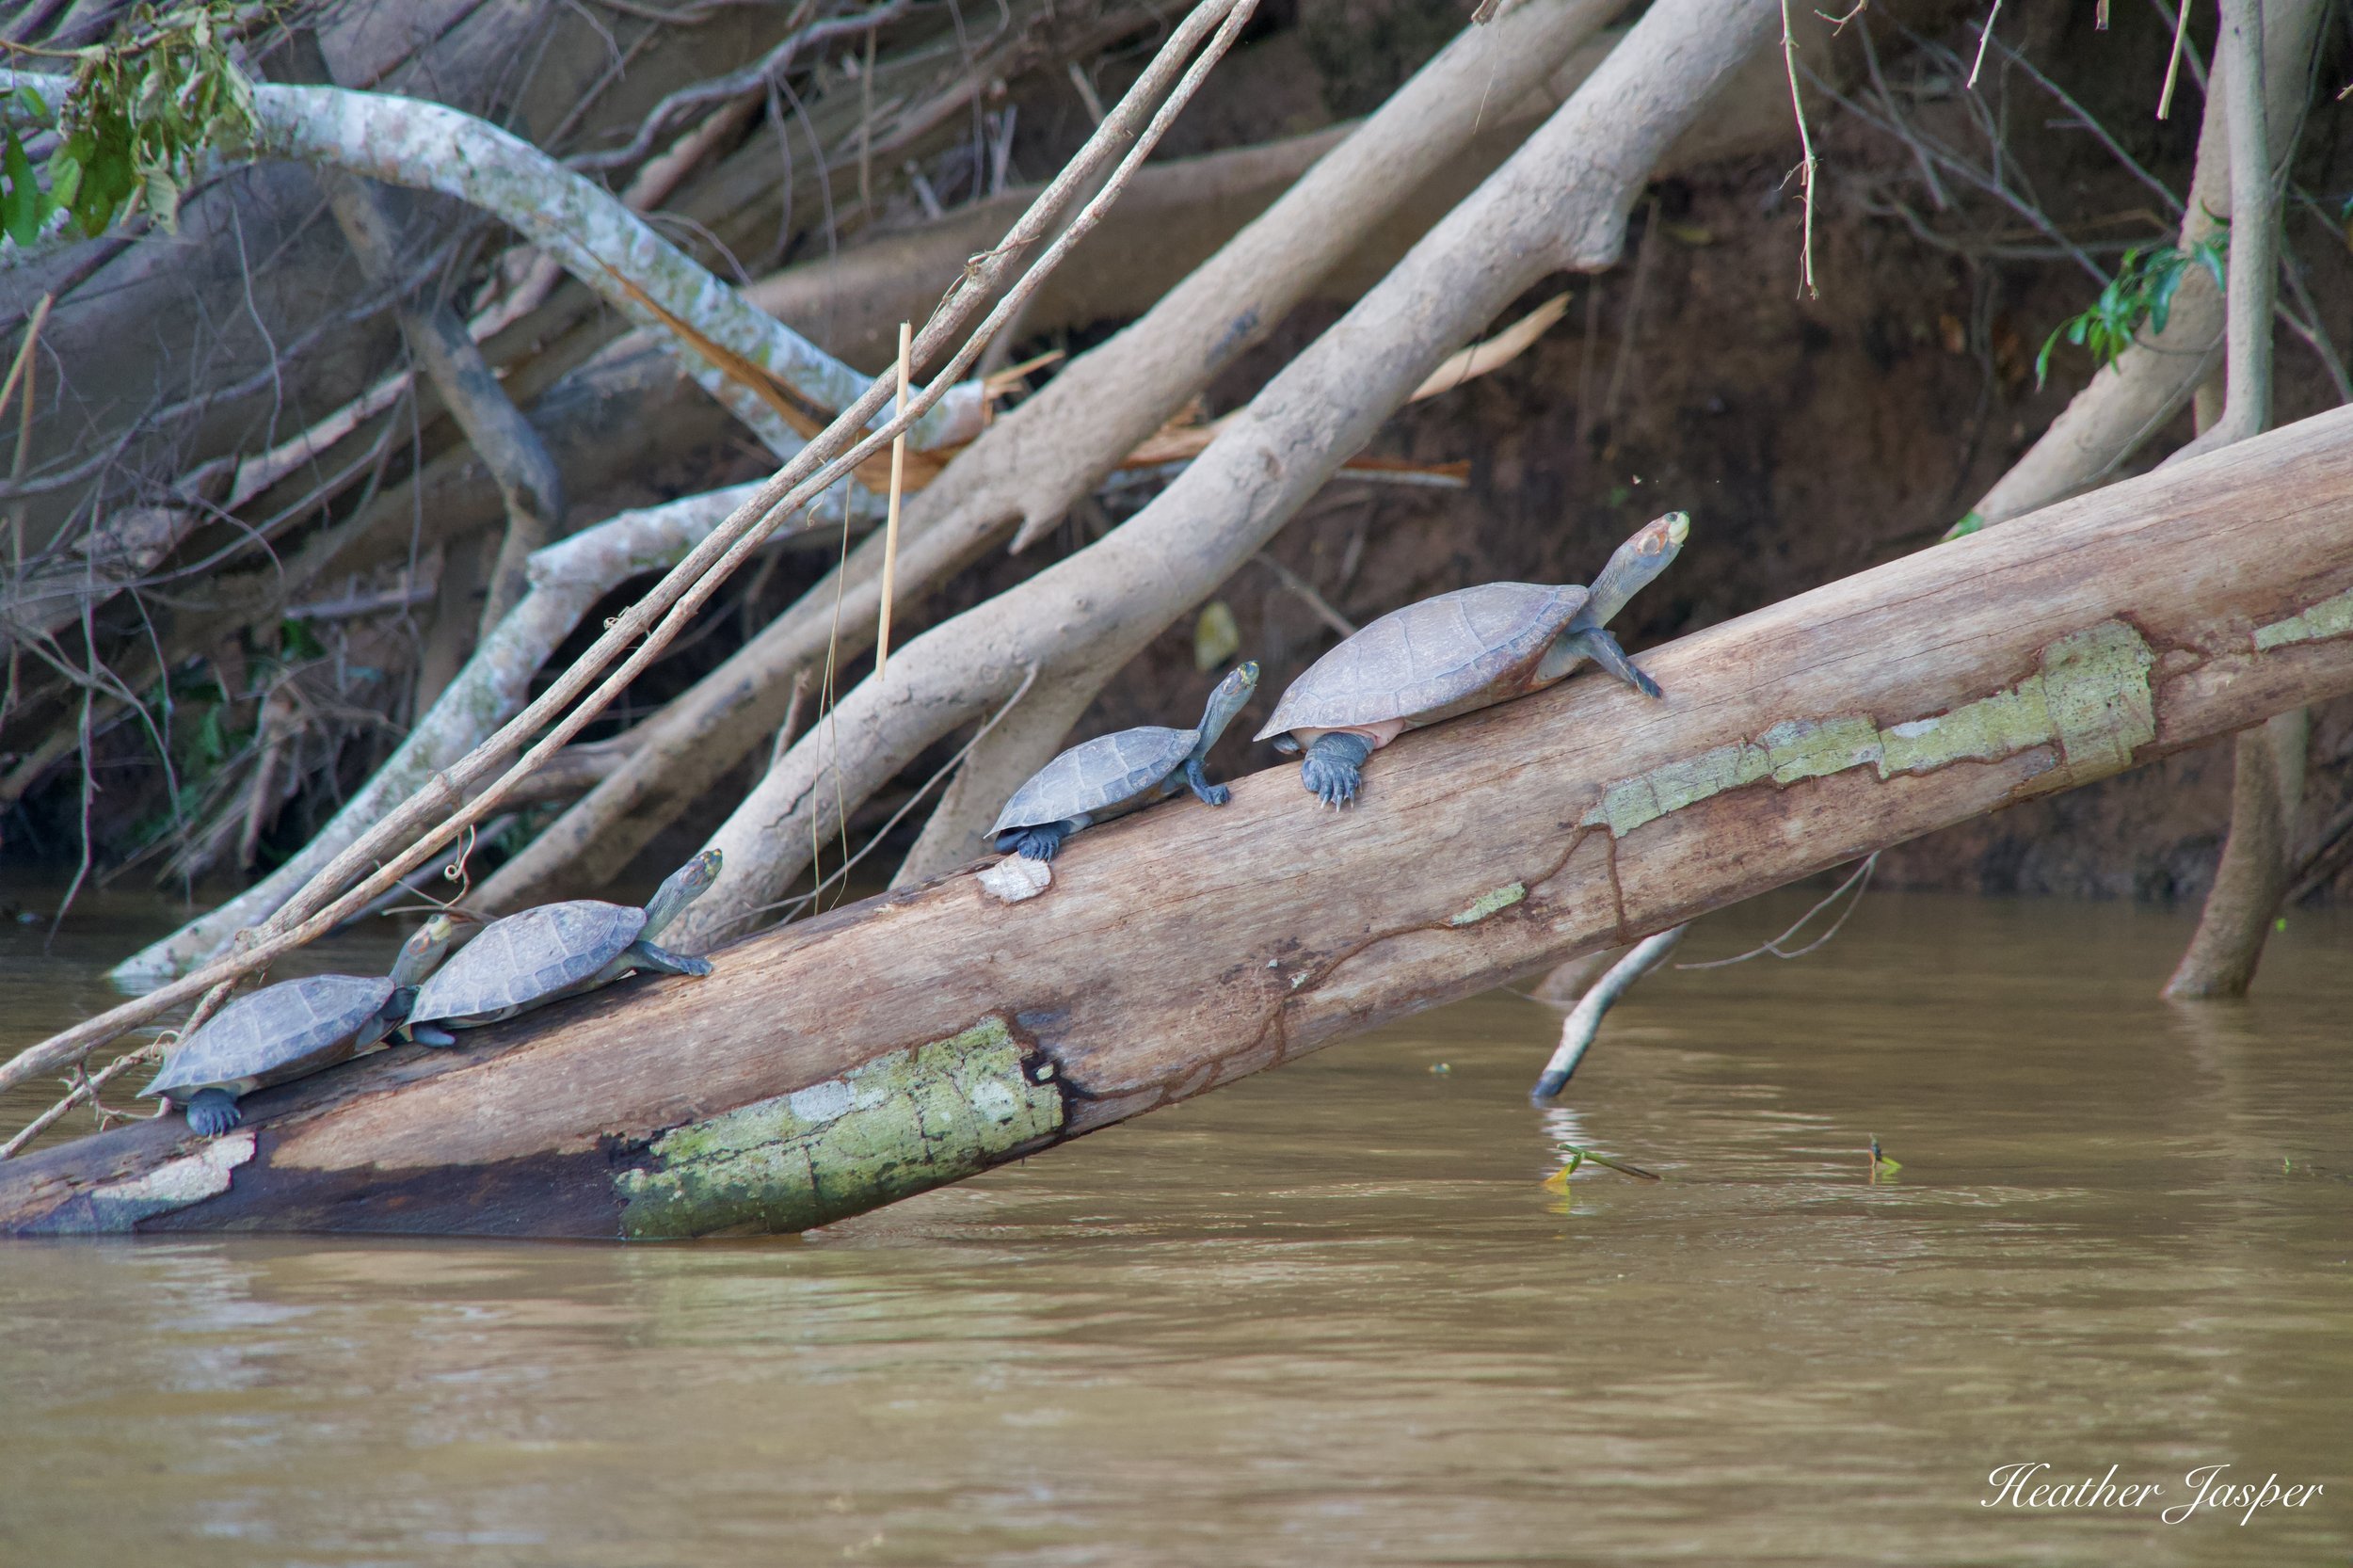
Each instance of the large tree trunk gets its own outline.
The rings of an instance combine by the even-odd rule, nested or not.
[[[1361,805],[1344,815],[1320,809],[1289,765],[1240,780],[1223,810],[1181,802],[1082,836],[1059,857],[1050,887],[1007,906],[1001,872],[962,873],[727,947],[709,980],[640,983],[473,1034],[457,1052],[400,1051],[252,1097],[248,1126],[206,1143],[171,1119],[116,1130],[0,1168],[0,1227],[20,1231],[259,1228],[643,1238],[803,1228],[899,1198],[1217,1086],[1399,1015],[1477,991],[1513,972],[1659,929],[1854,856],[2021,799],[2073,787],[2353,687],[2353,409],[2329,414],[2055,507],[2039,520],[1906,557],[1643,655],[1668,696],[1656,704],[1593,678],[1407,736],[1370,762]]]

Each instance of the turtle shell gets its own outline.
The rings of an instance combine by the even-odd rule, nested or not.
[[[1546,648],[1587,601],[1585,587],[1500,583],[1468,587],[1408,605],[1375,620],[1325,654],[1287,690],[1257,740],[1302,729],[1323,729],[1400,720],[1425,724],[1448,713],[1520,695],[1530,683]]]
[[[1082,813],[1094,814],[1130,800],[1167,778],[1185,760],[1198,739],[1198,730],[1141,727],[1096,738],[1061,753],[1023,785],[1007,803],[990,834],[1019,828],[1050,824]]]
[[[329,974],[275,984],[233,1001],[172,1051],[161,1072],[141,1093],[148,1096],[251,1080],[252,1085],[283,1080],[323,1068],[350,1055],[356,1034],[390,1000],[394,988],[391,979]]]
[[[424,984],[408,1016],[413,1023],[504,1013],[537,1002],[594,977],[634,941],[646,923],[645,910],[594,900],[577,900],[540,906],[491,922]]]

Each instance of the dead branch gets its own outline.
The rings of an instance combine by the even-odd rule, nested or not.
[[[1606,19],[1616,0],[1535,0],[1495,24],[1460,37],[1346,140],[1324,155],[1268,211],[1115,339],[1069,363],[1042,392],[998,421],[906,509],[898,587],[903,600],[927,591],[1011,531],[1049,525],[1191,400],[1215,373],[1265,333],[1413,187],[1469,139],[1489,99],[1513,104],[1536,88]],[[486,908],[508,910],[537,899],[561,877],[606,880],[648,839],[775,732],[796,672],[813,665],[832,645],[839,595],[841,657],[855,656],[877,616],[879,549],[872,539],[851,554],[846,572],[824,582],[653,722],[644,750],[508,863],[480,891]],[[1019,779],[1045,760],[1085,702],[1045,678],[969,765]],[[952,782],[941,809],[956,805],[956,821],[980,808]],[[1070,714],[1048,738],[1056,713]]]
[[[1041,683],[1097,681],[1251,556],[1449,353],[1486,325],[1512,297],[1553,268],[1597,270],[1614,263],[1623,244],[1626,210],[1663,153],[1722,82],[1771,35],[1772,13],[1739,0],[1660,0],[1561,110],[1351,312],[1282,371],[1166,492],[1112,535],[909,644],[885,681],[863,681],[757,786],[712,840],[728,861],[716,884],[683,915],[672,936],[698,952],[741,930],[807,866],[810,842],[832,837],[840,801],[862,798],[936,740],[1002,703],[1019,668],[1038,664]],[[835,741],[853,736],[857,751],[843,756]],[[1480,30],[1490,37],[1522,12]]]
[[[96,1045],[175,1004],[250,972],[360,909],[483,818],[545,758],[561,749],[669,643],[733,569],[787,517],[847,475],[862,460],[931,410],[977,358],[989,336],[1092,225],[1085,213],[1032,262],[1032,247],[1060,217],[1061,203],[1125,144],[1120,171],[1088,206],[1099,213],[1229,46],[1253,10],[1253,0],[1209,0],[1182,22],[1116,109],[995,253],[976,260],[971,276],[929,319],[913,351],[919,362],[936,360],[1008,278],[1017,280],[921,393],[877,432],[866,430],[893,390],[888,380],[875,383],[646,596],[616,618],[574,666],[491,738],[431,781],[342,852],[276,912],[242,952],[60,1033],[0,1065],[0,1087],[85,1055]],[[552,720],[552,727],[503,772],[500,766]],[[463,792],[494,775],[496,779],[462,807]],[[389,853],[392,861],[362,878],[362,870]],[[607,675],[598,677],[631,644],[638,645]]]

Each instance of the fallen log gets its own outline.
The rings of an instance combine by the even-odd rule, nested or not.
[[[1076,840],[1034,895],[1000,871],[962,872],[723,948],[710,980],[634,983],[475,1033],[462,1051],[397,1050],[250,1098],[248,1125],[204,1143],[175,1118],[114,1130],[0,1167],[0,1231],[34,1232],[260,1229],[639,1239],[801,1229],[861,1211],[1213,1088],[1400,1015],[1476,992],[1517,971],[1639,936],[1876,849],[2029,797],[2077,786],[2353,688],[2353,409],[2343,409],[2045,510],[2031,526],[1990,531],[1909,556],[1643,654],[1668,696],[1656,704],[1591,679],[1406,736],[1369,764],[1362,804],[1345,815],[1320,810],[1288,765],[1239,780],[1225,809],[1173,804]]]

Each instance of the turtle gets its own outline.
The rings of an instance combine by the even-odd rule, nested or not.
[[[1203,760],[1255,690],[1260,668],[1253,660],[1229,672],[1211,693],[1199,726],[1192,730],[1143,726],[1101,736],[1062,752],[1020,787],[1007,803],[992,829],[998,850],[1049,862],[1066,838],[1091,824],[1161,799],[1188,785],[1206,805],[1224,806],[1231,796],[1227,786],[1209,782]]]
[[[651,941],[694,899],[711,887],[722,867],[721,852],[708,848],[668,877],[642,909],[594,900],[578,900],[542,905],[491,921],[420,991],[404,1028],[410,1040],[443,1048],[457,1044],[450,1031],[501,1021],[561,998],[594,990],[636,969],[701,977],[712,972],[709,961],[667,952]]]
[[[1273,740],[1278,750],[1305,753],[1300,772],[1305,786],[1329,808],[1353,803],[1364,760],[1403,731],[1517,696],[1557,681],[1588,659],[1650,698],[1661,696],[1659,686],[1627,658],[1605,624],[1673,559],[1689,533],[1689,515],[1675,511],[1653,520],[1618,548],[1591,588],[1499,582],[1469,587],[1417,602],[1380,617],[1328,651],[1287,689],[1257,740]]]
[[[444,958],[458,926],[454,917],[438,914],[406,941],[389,977],[324,974],[278,983],[234,1000],[173,1049],[161,1071],[140,1093],[179,1102],[190,1128],[201,1136],[217,1136],[240,1124],[239,1097],[261,1087],[298,1078],[380,1047],[408,1013],[421,984]]]

